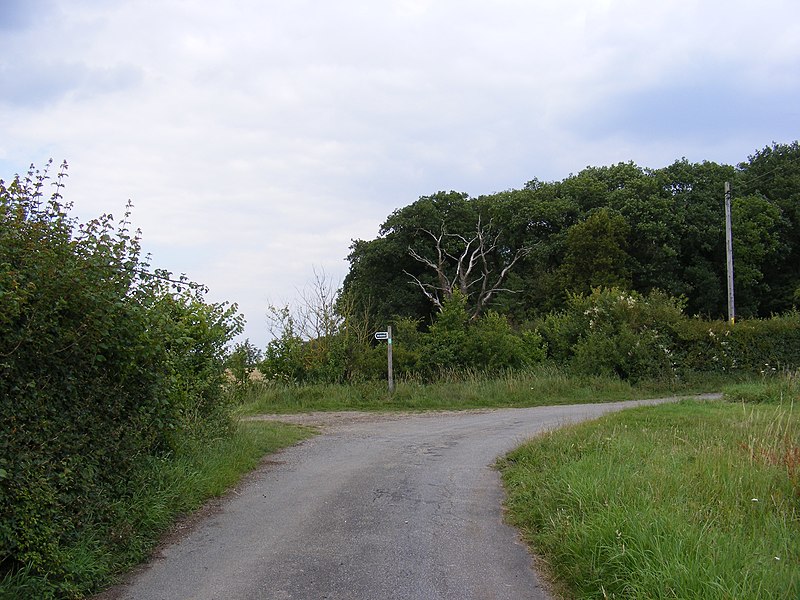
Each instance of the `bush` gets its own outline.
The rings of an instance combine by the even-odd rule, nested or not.
[[[221,385],[225,345],[242,326],[233,306],[203,302],[204,289],[164,272],[147,273],[147,264],[141,260],[138,235],[129,234],[127,217],[117,225],[109,214],[82,225],[68,216],[70,205],[61,201],[65,165],[48,200],[43,196],[48,174],[33,170],[8,184],[0,180],[0,398],[0,579],[24,571],[47,578],[50,586],[65,594],[71,589],[67,551],[84,529],[103,531],[113,517],[114,500],[124,496],[146,457],[171,453],[187,436],[217,435],[229,424]]]
[[[630,381],[645,379],[668,380],[694,373],[738,373],[756,375],[797,369],[800,365],[800,313],[794,311],[767,319],[743,320],[732,325],[726,322],[689,318],[682,314],[683,302],[659,292],[652,292],[646,296],[611,288],[596,289],[589,295],[576,295],[569,298],[567,309],[547,316],[539,326],[552,358],[558,362],[569,365],[580,374],[614,375]]]
[[[418,330],[418,322],[410,320],[399,320],[396,326],[397,332],[394,358],[398,373],[415,377],[434,378],[445,372],[462,371],[477,371],[487,373],[496,373],[511,369],[521,369],[543,361],[546,354],[544,342],[540,335],[535,331],[515,332],[503,315],[492,311],[474,320],[469,319],[466,309],[466,299],[457,292],[443,303],[443,308],[427,333]]]
[[[775,316],[769,319],[738,320],[734,325],[721,321],[710,322],[697,319],[685,319],[675,325],[680,360],[686,369],[707,372],[743,372],[755,374],[764,374],[774,371],[800,369],[800,313],[795,310],[781,316]]]
[[[571,295],[566,310],[547,316],[541,325],[540,330],[553,358],[561,363],[569,363],[579,373],[593,375],[615,375],[627,380],[652,379],[672,379],[675,375],[676,365],[673,358],[673,326],[682,319],[682,301],[655,290],[646,296],[613,288],[597,288],[589,295]]]

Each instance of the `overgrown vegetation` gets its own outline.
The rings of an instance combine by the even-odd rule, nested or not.
[[[48,172],[31,171],[7,184],[0,181],[0,466],[0,577],[3,587],[36,585],[33,597],[78,597],[107,574],[106,562],[115,567],[122,556],[137,551],[138,528],[153,532],[140,521],[128,523],[157,462],[174,467],[194,444],[208,444],[231,435],[230,403],[223,387],[225,347],[242,326],[235,306],[205,303],[203,287],[161,271],[149,272],[147,261],[141,257],[138,234],[129,232],[128,215],[118,223],[108,214],[82,225],[68,215],[70,205],[62,200],[66,164],[53,182],[54,192],[47,196]]]
[[[550,362],[524,370],[514,370],[492,375],[476,371],[456,370],[441,374],[435,382],[409,378],[397,380],[395,391],[389,394],[385,381],[373,381],[348,384],[309,384],[291,385],[265,381],[255,382],[250,388],[238,410],[239,414],[284,413],[311,411],[338,411],[351,410],[384,411],[462,410],[469,409],[537,406],[616,401],[713,392],[730,380],[730,376],[704,376],[681,382],[641,381],[634,385],[615,376],[603,375],[578,375]]]
[[[610,376],[631,382],[650,381],[679,386],[704,374],[731,374],[739,376],[759,376],[765,371],[800,368],[800,313],[794,310],[766,319],[740,320],[736,325],[684,315],[685,301],[654,290],[646,296],[618,288],[596,288],[589,294],[571,294],[565,307],[521,328],[513,328],[506,317],[492,310],[473,320],[466,310],[466,298],[457,291],[442,302],[442,309],[427,329],[414,319],[397,317],[393,322],[393,372],[402,380],[436,382],[455,372],[478,373],[489,379],[511,371],[525,372],[544,362],[554,363],[579,376]],[[270,342],[263,362],[254,364],[272,384],[296,385],[371,381],[386,378],[386,347],[361,334],[352,335],[353,318],[344,318],[323,338],[305,340],[287,306],[282,314],[284,326],[279,337]],[[371,331],[361,323],[357,324],[360,331]]]
[[[501,464],[508,497],[509,518],[543,558],[549,574],[567,596],[577,598],[796,598],[800,593],[800,419],[796,405],[800,399],[798,373],[733,387],[726,392],[726,402],[684,402],[609,415],[598,421],[545,434],[509,454]]]

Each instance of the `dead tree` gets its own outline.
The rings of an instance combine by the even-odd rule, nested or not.
[[[474,234],[468,238],[460,234],[448,233],[443,222],[439,234],[425,229],[420,229],[432,238],[435,244],[435,259],[430,259],[409,246],[409,252],[411,257],[434,271],[438,284],[425,283],[408,271],[404,271],[421,290],[430,301],[441,311],[445,300],[457,290],[469,300],[471,306],[470,315],[471,319],[476,319],[487,305],[495,294],[502,291],[515,293],[515,290],[502,287],[507,276],[516,263],[530,252],[529,246],[520,248],[504,261],[498,251],[500,234],[492,232],[491,222],[484,226],[479,217]],[[495,258],[500,259],[499,272],[495,273],[492,267]]]

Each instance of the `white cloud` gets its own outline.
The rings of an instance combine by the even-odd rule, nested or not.
[[[82,219],[104,212],[121,213],[127,199],[134,201],[134,224],[143,229],[145,246],[158,264],[209,284],[214,299],[238,301],[250,323],[247,334],[261,345],[265,341],[263,316],[267,299],[289,300],[313,276],[312,266],[324,267],[335,280],[344,276],[350,238],[371,238],[390,211],[440,189],[455,189],[476,195],[519,186],[531,178],[559,179],[586,166],[631,160],[656,168],[682,156],[735,163],[769,142],[793,140],[800,124],[795,106],[800,74],[800,7],[787,0],[757,3],[686,0],[664,3],[625,0],[545,2],[502,0],[496,2],[403,0],[383,3],[243,0],[233,2],[50,0],[33,3],[7,2],[0,11],[0,103],[0,178],[52,158],[70,160],[68,195]],[[726,102],[725,92],[736,92],[736,101]]]

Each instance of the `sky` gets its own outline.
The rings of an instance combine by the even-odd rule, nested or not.
[[[795,0],[648,0],[316,0],[0,0],[0,178],[7,180],[51,159],[70,164],[65,198],[73,204],[73,215],[84,221],[108,212],[120,218],[129,199],[133,204],[132,222],[154,264],[209,286],[209,302],[236,302],[248,321],[244,336],[263,349],[268,340],[267,306],[296,303],[319,272],[335,287],[346,276],[351,240],[376,238],[380,225],[392,211],[443,189],[476,196],[524,186],[528,180],[558,181],[584,168],[630,161],[657,169],[680,159],[736,164],[772,142],[787,143],[800,138],[800,4]]]

